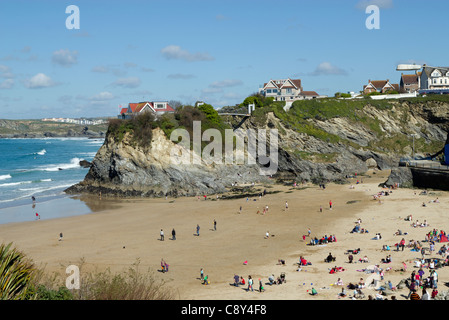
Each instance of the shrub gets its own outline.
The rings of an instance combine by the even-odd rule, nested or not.
[[[35,272],[34,264],[22,253],[15,248],[11,248],[12,243],[6,244],[8,245],[2,244],[0,247],[0,300],[21,300],[28,299],[34,294],[32,282]]]

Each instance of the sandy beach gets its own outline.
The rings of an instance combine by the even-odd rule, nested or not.
[[[387,197],[381,197],[381,204],[372,196],[383,189],[377,185],[387,179],[389,172],[370,172],[360,178],[364,183],[356,184],[356,178],[344,185],[330,184],[324,189],[312,184],[297,187],[273,185],[268,191],[278,190],[282,192],[248,199],[218,200],[213,196],[196,198],[156,199],[112,201],[106,198],[89,200],[94,213],[63,218],[6,224],[0,225],[0,241],[6,243],[12,242],[49,273],[56,272],[64,275],[68,265],[82,265],[81,271],[110,269],[115,272],[123,271],[139,260],[141,270],[150,268],[156,278],[164,280],[177,299],[188,300],[234,300],[259,299],[274,300],[309,299],[322,300],[347,299],[337,297],[343,287],[334,285],[339,277],[345,285],[369,278],[361,269],[377,264],[385,270],[385,281],[390,280],[395,285],[402,279],[408,278],[414,268],[413,259],[422,257],[419,252],[412,252],[410,248],[397,252],[394,246],[402,237],[393,234],[399,229],[409,234],[403,236],[407,242],[412,239],[422,241],[431,229],[449,230],[445,214],[449,208],[449,193],[435,190],[428,195],[420,195],[420,190],[396,189]],[[337,242],[319,246],[309,246],[308,228],[312,237],[335,235]],[[265,285],[265,291],[259,292],[258,278],[265,284],[272,273],[277,277],[285,272],[287,282],[280,285]],[[232,286],[234,273],[247,279],[250,274],[254,281],[254,292],[246,291],[247,285],[238,287]],[[439,276],[439,291],[446,291],[444,284],[449,278],[449,266],[437,269]],[[361,248],[361,253],[353,256],[355,261],[366,255],[370,263],[348,263],[347,250]],[[413,214],[413,221],[427,221],[431,226],[414,228],[404,217]],[[350,233],[359,217],[369,233]],[[312,263],[298,271],[297,263],[301,255]],[[406,299],[409,290],[405,288],[394,293],[398,300]],[[199,279],[201,267],[211,283],[203,286]],[[161,258],[170,265],[168,273],[159,272]],[[335,262],[325,264],[324,260],[329,253],[337,258]],[[343,267],[345,271],[334,274],[328,272],[334,266]],[[392,264],[380,263],[390,253],[392,257]],[[374,296],[376,291],[366,288],[363,294]],[[319,293],[312,297],[308,292],[313,286]],[[384,244],[392,246],[390,252],[381,251]],[[382,240],[372,240],[376,233],[382,234]],[[176,231],[176,240],[170,240],[173,227]],[[406,272],[399,271],[405,261],[408,267]],[[164,242],[159,239],[161,228],[165,234]],[[201,226],[199,236],[195,235],[197,225]],[[285,260],[285,265],[278,264],[279,259]],[[62,231],[64,240],[57,241]],[[433,252],[429,257],[442,257]],[[104,210],[102,203],[106,203],[110,206]],[[269,208],[267,213],[262,214],[265,206]],[[436,251],[443,245],[437,242]],[[439,203],[430,202],[438,197]],[[329,210],[329,200],[334,204]],[[214,219],[218,223],[214,231]],[[268,230],[270,237],[264,238]],[[353,290],[347,290],[350,296]]]

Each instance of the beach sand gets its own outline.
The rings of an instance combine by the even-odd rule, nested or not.
[[[56,272],[65,276],[66,267],[73,264],[81,266],[81,272],[109,269],[114,272],[122,272],[138,261],[141,270],[152,270],[155,278],[164,280],[176,299],[189,300],[243,300],[250,299],[283,300],[299,299],[332,300],[337,299],[342,287],[333,285],[340,277],[345,284],[358,282],[360,278],[367,279],[369,274],[357,271],[375,263],[386,269],[385,278],[395,284],[409,276],[414,267],[410,261],[421,256],[419,252],[413,252],[408,248],[397,253],[393,245],[402,238],[393,235],[398,228],[407,233],[405,239],[425,240],[425,234],[433,228],[449,230],[445,214],[449,208],[449,193],[440,191],[424,196],[419,194],[420,190],[396,189],[379,204],[372,196],[382,189],[377,185],[388,178],[389,171],[369,172],[361,178],[363,183],[355,184],[356,179],[349,179],[355,188],[350,190],[350,185],[328,184],[324,190],[313,184],[295,187],[274,185],[267,191],[280,190],[281,192],[251,199],[215,200],[215,195],[205,198],[149,199],[110,201],[106,197],[90,199],[89,206],[98,212],[64,218],[4,224],[0,226],[0,242],[12,243],[48,273]],[[337,242],[321,246],[308,246],[309,237],[304,241],[302,236],[307,234],[309,228],[313,237],[335,234]],[[287,282],[281,285],[265,286],[265,292],[258,292],[258,278],[265,284],[270,274],[277,276],[284,272]],[[247,292],[247,286],[232,287],[234,273],[247,279],[250,274],[254,280],[254,292]],[[361,248],[354,261],[367,255],[371,263],[349,263],[345,250]],[[414,220],[427,220],[431,227],[413,228],[404,218],[411,213]],[[438,268],[440,293],[446,288],[443,284],[449,277],[449,267]],[[365,234],[350,233],[358,217],[362,219],[362,227],[370,231]],[[301,255],[313,264],[298,271],[297,261]],[[201,267],[210,280],[210,285],[202,285],[199,279]],[[161,258],[170,265],[168,273],[159,272]],[[406,288],[395,292],[397,300],[403,300],[408,293]],[[343,267],[345,271],[329,275],[329,267]],[[323,261],[330,251],[337,260],[330,264]],[[394,262],[388,264],[379,263],[390,253]],[[393,247],[391,252],[380,251],[385,243]],[[375,290],[363,289],[365,296],[375,295]],[[395,271],[401,269],[403,261],[407,261],[407,272]],[[313,287],[319,292],[316,297],[307,293]],[[176,231],[176,240],[170,240],[173,227]],[[165,241],[160,241],[160,229],[165,232]],[[372,240],[376,233],[381,233],[382,240]],[[261,214],[266,204],[270,207],[266,215]],[[200,236],[195,236],[197,223],[200,227]],[[102,203],[115,205],[104,210]],[[438,196],[440,203],[428,203]],[[286,260],[285,265],[278,265],[278,259]],[[217,231],[213,229],[214,218],[217,222]],[[329,200],[333,201],[333,210],[329,209]],[[57,241],[62,231],[64,240]],[[271,237],[265,239],[267,230]],[[286,200],[290,207],[285,210]],[[436,243],[437,251],[442,244]],[[420,206],[425,201],[428,207]]]

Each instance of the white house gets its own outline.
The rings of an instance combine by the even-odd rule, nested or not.
[[[420,77],[420,90],[440,90],[449,89],[449,67],[431,67],[424,65]]]
[[[313,91],[303,91],[302,83],[300,79],[292,79],[288,78],[286,79],[271,80],[259,88],[259,93],[267,97],[273,97],[275,101],[284,101],[286,104],[286,108],[290,108],[292,103],[297,100],[312,99],[324,97]]]

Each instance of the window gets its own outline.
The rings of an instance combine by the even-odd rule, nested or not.
[[[272,93],[272,90],[271,89],[267,89],[267,93]]]
[[[156,107],[156,109],[164,109],[165,108],[164,104],[157,104]]]
[[[287,94],[291,94],[292,93],[292,89],[291,88],[287,88],[286,91]]]
[[[277,93],[278,90],[276,89],[271,90],[274,92],[272,93]]]

